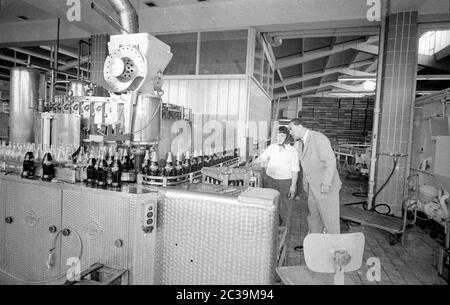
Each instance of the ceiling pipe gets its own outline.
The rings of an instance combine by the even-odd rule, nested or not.
[[[121,30],[122,34],[128,34],[137,33],[139,30],[138,14],[132,4],[127,0],[109,0],[109,2],[113,7],[116,12],[119,16],[120,19],[120,23],[125,30]]]

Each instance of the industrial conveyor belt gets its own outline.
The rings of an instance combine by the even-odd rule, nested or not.
[[[391,234],[390,239],[391,244],[394,244],[398,241],[399,235],[403,233],[404,227],[403,220],[395,217],[384,215],[379,214],[375,212],[364,210],[360,208],[352,206],[347,206],[345,205],[340,207],[340,218],[345,221],[348,221],[360,224],[366,226],[377,228],[386,231]]]

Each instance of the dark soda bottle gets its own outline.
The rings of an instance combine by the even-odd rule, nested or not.
[[[218,151],[217,148],[215,148],[212,156],[212,164],[210,165],[214,166],[218,164],[219,162],[219,158],[216,152]]]
[[[51,181],[54,177],[54,166],[53,159],[50,153],[46,152],[44,156],[42,162],[42,180],[47,181]]]
[[[105,153],[101,152],[99,160],[96,165],[96,175],[97,177],[96,182],[98,187],[106,187],[107,183],[108,165],[107,161],[105,159]]]
[[[180,151],[177,154],[175,170],[176,169],[177,176],[181,176],[185,174],[185,173],[182,160],[182,154]]]
[[[119,156],[117,152],[116,152],[113,163],[112,164],[110,169],[111,175],[111,186],[114,188],[120,188],[122,183],[121,178],[121,165],[119,160]]]
[[[208,152],[206,152],[203,158],[203,167],[209,167],[211,166],[210,161],[210,155],[209,157]]]
[[[197,152],[197,151],[194,150],[194,152],[191,162],[191,172],[196,172],[198,169]]]
[[[202,169],[204,165],[203,158],[203,152],[201,149],[200,152],[197,158],[197,170],[201,170]]]
[[[88,164],[86,170],[86,182],[88,185],[94,183],[96,175],[95,169],[96,161],[93,151],[91,151],[90,154]]]
[[[142,164],[142,168],[141,173],[144,175],[149,175],[150,173],[150,154],[149,150],[146,150],[146,151],[143,163]]]

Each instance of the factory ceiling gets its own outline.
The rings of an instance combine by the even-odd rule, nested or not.
[[[275,75],[274,98],[286,99],[301,96],[370,96],[374,94],[372,89],[366,87],[364,78],[376,78],[379,39],[378,32],[379,22],[369,22],[363,14],[357,13],[367,8],[366,1],[342,0],[304,0],[300,1],[280,0],[130,0],[139,13],[140,29],[154,34],[176,32],[184,32],[254,27],[269,41],[275,62]],[[117,34],[117,30],[89,7],[92,1],[113,18],[118,18],[107,0],[81,0],[81,21],[70,22],[66,20],[67,1],[53,0],[0,0],[0,79],[8,79],[10,68],[15,65],[32,65],[43,68],[50,67],[51,48],[56,38],[56,18],[61,20],[61,37],[58,69],[62,72],[60,82],[87,72],[88,67],[86,61],[87,49],[81,50],[82,65],[78,68],[78,42],[95,33]],[[448,0],[391,0],[391,10],[419,10],[419,21],[428,22],[439,20],[449,20],[448,7]],[[437,56],[419,56],[419,75],[449,74],[450,54],[447,47]],[[418,90],[440,90],[447,81],[426,79],[418,82]],[[341,81],[343,76],[355,76],[363,79]]]

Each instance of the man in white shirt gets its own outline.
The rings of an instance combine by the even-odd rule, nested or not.
[[[297,178],[299,170],[299,164],[298,153],[296,149],[290,145],[291,139],[289,131],[285,126],[280,126],[278,136],[277,143],[271,144],[258,158],[255,163],[267,162],[266,175],[264,179],[264,188],[271,188],[279,191],[280,195],[279,213],[280,217],[280,226],[289,225],[292,212],[293,202],[293,198],[295,194],[297,185]]]
[[[320,132],[313,131],[306,128],[301,124],[301,120],[297,118],[292,120],[288,127],[294,139],[302,141],[299,147],[299,157],[303,172],[303,186],[305,191],[308,192],[308,208],[309,212],[308,219],[308,225],[309,233],[319,233],[340,234],[339,192],[341,187],[341,181],[336,168],[336,158],[328,138]]]

